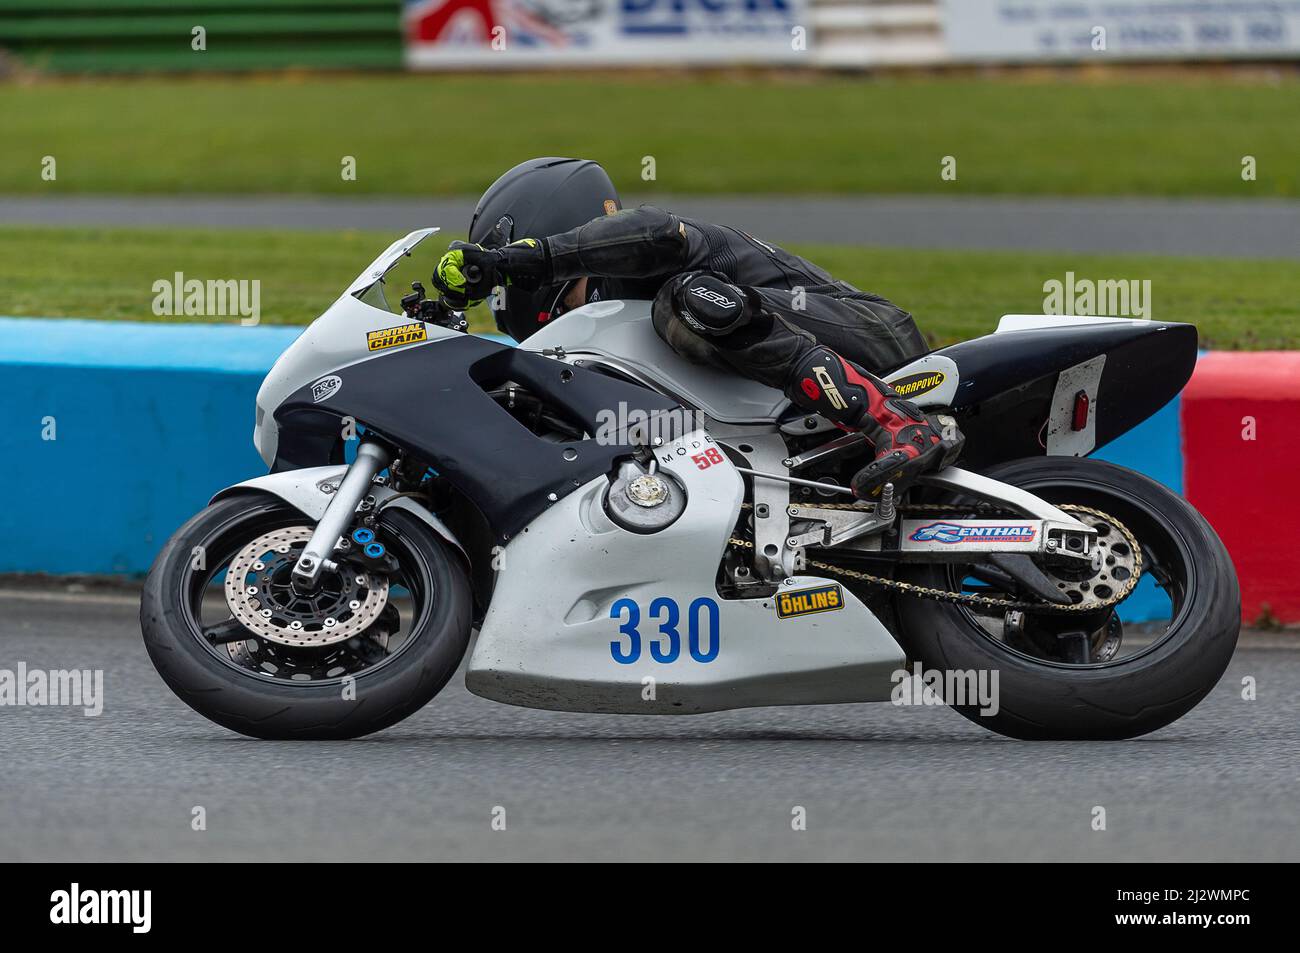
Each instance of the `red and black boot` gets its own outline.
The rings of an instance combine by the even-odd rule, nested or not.
[[[855,495],[863,500],[876,498],[887,483],[893,483],[896,491],[900,493],[920,475],[941,469],[957,460],[965,439],[955,428],[945,436],[915,404],[902,398],[886,383],[854,365],[823,345],[812,349],[795,367],[787,394],[797,405],[821,414],[845,429],[860,429],[873,445],[877,457],[855,475],[851,483]]]

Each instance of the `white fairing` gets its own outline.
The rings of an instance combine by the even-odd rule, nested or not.
[[[248,480],[221,490],[210,499],[211,504],[243,491],[258,491],[279,497],[314,521],[319,521],[330,503],[347,470],[347,465],[331,465],[285,471]],[[384,486],[375,486],[371,492],[378,506],[383,509],[402,509],[420,518],[469,561],[461,544],[442,521],[424,507]]]
[[[688,362],[671,349],[656,333],[651,322],[651,301],[597,301],[567,313],[526,340],[521,346],[534,351],[562,348],[570,361],[595,358],[628,371],[631,375],[716,420],[729,423],[764,423],[776,418],[790,403],[780,391],[735,374],[720,373],[717,369]]]
[[[769,423],[777,419],[791,404],[781,391],[736,374],[720,372],[717,368],[690,363],[674,352],[656,333],[651,323],[651,303],[646,301],[608,301],[591,303],[570,312],[527,339],[521,346],[534,351],[562,349],[570,362],[593,359],[620,368],[632,376],[703,413],[711,420],[737,425]],[[925,388],[903,394],[923,408],[948,406],[955,396],[960,377],[954,360],[938,354],[924,356],[889,375],[888,382],[909,381]]]
[[[716,585],[720,562],[741,511],[743,479],[702,428],[656,452],[660,468],[685,488],[686,506],[675,522],[653,534],[636,534],[613,524],[602,504],[610,483],[603,475],[559,500],[515,537],[497,558],[498,580],[468,668],[467,686],[478,695],[522,706],[576,711],[681,714],[758,706],[888,700],[905,654],[880,622],[854,596],[830,579],[805,575],[783,580],[776,596],[733,601],[719,597]],[[564,347],[567,362],[604,360],[724,424],[756,425],[755,446],[788,403],[780,392],[749,380],[688,363],[670,350],[652,329],[649,302],[604,302],[577,309],[528,340],[530,350]],[[274,462],[279,437],[273,411],[302,387],[347,387],[341,368],[384,356],[368,352],[366,332],[403,323],[403,317],[361,300],[390,268],[433,230],[421,230],[393,244],[281,356],[259,389],[254,443],[269,466]],[[345,467],[323,467],[261,477],[219,495],[252,489],[275,494],[319,520]],[[781,594],[813,587],[837,593],[835,605],[802,603],[808,611],[782,619],[776,611]],[[412,501],[377,487],[382,504],[410,509],[460,551],[448,528]],[[630,645],[628,604],[637,608],[637,657],[618,660],[622,648]],[[426,325],[429,347],[459,333]]]
[[[727,460],[701,470],[691,457],[714,445],[704,431],[696,431],[660,452],[662,467],[685,485],[688,503],[680,519],[651,536],[627,532],[610,521],[601,503],[609,482],[600,477],[557,503],[514,539],[501,555],[497,584],[470,663],[466,686],[480,696],[527,707],[599,712],[682,714],[758,706],[888,700],[894,672],[904,665],[904,653],[879,621],[852,595],[842,590],[843,609],[779,619],[774,598],[728,601],[718,596],[714,579],[743,497],[742,479]],[[699,662],[688,650],[690,606],[699,598],[718,605],[717,654],[711,661]],[[640,656],[631,663],[616,662],[614,644],[625,654],[632,638],[619,630],[630,619],[626,611],[610,614],[623,599],[639,607]],[[671,656],[672,636],[662,629],[670,610],[654,602],[665,598],[675,603],[680,647],[673,662],[656,662],[650,648]],[[799,577],[782,584],[783,591],[835,583],[820,577]]]
[[[1032,315],[1010,314],[1001,317],[995,333],[1081,325],[1112,324],[1131,324],[1150,323],[1148,318],[1123,318],[1099,316],[1055,315]]]
[[[367,304],[359,298],[420,242],[439,229],[428,228],[418,230],[395,242],[349,285],[348,289],[283,352],[266,376],[257,394],[254,445],[268,467],[273,465],[278,445],[278,429],[273,414],[289,395],[336,369],[379,356],[369,352],[366,341],[368,332],[407,323],[407,317]],[[434,324],[425,324],[425,330],[429,343],[460,334]]]

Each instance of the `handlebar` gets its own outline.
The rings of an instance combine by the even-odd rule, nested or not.
[[[426,298],[425,287],[417,280],[411,284],[412,293],[403,297],[400,302],[403,311],[410,319],[432,323],[454,330],[467,331],[468,323],[461,308],[448,301],[444,294],[435,299]]]

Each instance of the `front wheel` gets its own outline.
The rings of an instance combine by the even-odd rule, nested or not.
[[[999,733],[1023,739],[1116,739],[1138,736],[1167,725],[1194,707],[1217,683],[1232,656],[1240,628],[1240,595],[1235,571],[1224,546],[1204,518],[1183,499],[1159,483],[1126,468],[1090,459],[1050,457],[1015,461],[992,468],[986,476],[1026,489],[1056,505],[1073,504],[1106,514],[1127,528],[1141,549],[1142,579],[1116,611],[1089,619],[1091,625],[1063,624],[1060,615],[1009,612],[899,597],[900,637],[910,658],[940,672],[998,672],[998,706],[953,704],[964,716]],[[989,592],[967,566],[930,564],[907,569],[909,582],[956,591]],[[1062,579],[1059,585],[1068,592],[1080,588],[1080,580]]]
[[[324,571],[317,591],[299,594],[290,584],[290,572],[313,528],[308,518],[272,496],[242,495],[216,502],[176,531],[151,568],[142,594],[141,625],[148,653],[160,675],[178,696],[206,718],[242,734],[265,739],[333,739],[357,737],[388,727],[426,704],[453,675],[470,641],[472,602],[470,585],[459,557],[416,516],[398,509],[382,512],[376,531],[392,562],[370,566],[342,563],[336,572]]]

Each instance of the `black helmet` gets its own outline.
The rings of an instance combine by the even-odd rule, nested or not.
[[[550,157],[527,160],[502,175],[481,195],[470,224],[468,240],[492,249],[522,238],[540,238],[569,230],[622,207],[616,189],[604,169],[592,160]],[[519,341],[534,333],[554,310],[556,302],[564,298],[568,283],[527,291],[511,286],[506,289],[503,310],[494,312],[498,328]]]

